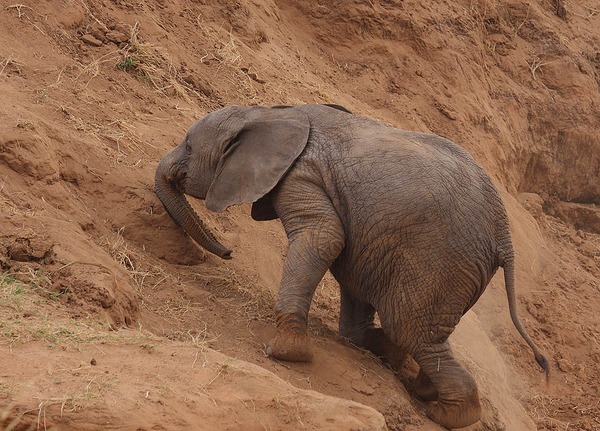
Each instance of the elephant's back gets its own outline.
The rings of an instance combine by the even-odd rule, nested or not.
[[[500,196],[491,179],[469,153],[450,141],[438,136],[383,127],[381,131],[367,132],[363,127],[336,162],[330,164],[331,175],[337,189],[344,193],[349,213],[370,213],[369,209],[384,209],[384,213],[396,215],[398,223],[407,225],[426,220],[441,229],[448,225],[470,227],[492,228],[506,217]]]
[[[426,223],[438,231],[446,231],[444,238],[454,234],[465,237],[491,234],[506,223],[506,214],[499,194],[491,179],[469,153],[449,140],[435,135],[401,130],[330,108],[311,105],[307,108],[312,112],[310,137],[304,152],[297,161],[294,169],[316,173],[343,222],[350,229],[367,229],[377,232],[383,229],[404,230]],[[337,123],[329,120],[331,116],[339,116],[345,127],[338,127]],[[323,110],[331,111],[327,117],[313,115]],[[371,226],[374,220],[380,220],[376,227]],[[453,226],[454,232],[447,231],[448,226]]]
[[[353,145],[339,161],[331,164],[331,172],[322,174],[331,176],[337,198],[337,208],[346,230],[346,248],[337,263],[335,272],[349,279],[348,283],[366,286],[390,279],[399,279],[401,283],[409,283],[417,277],[431,284],[439,283],[468,284],[472,297],[478,297],[498,266],[497,250],[508,233],[507,217],[499,194],[489,177],[470,155],[452,142],[436,136],[394,129],[381,131],[375,141],[366,138],[353,140]]]
[[[506,213],[498,192],[491,179],[469,153],[449,140],[435,135],[402,130],[327,107],[308,105],[306,109],[311,123],[311,133],[304,152],[297,161],[294,169],[315,172],[336,209],[346,230],[347,241],[354,242],[360,247],[378,242],[378,237],[406,242],[413,238],[422,238],[431,246],[437,241],[441,247],[449,242],[476,241],[481,238],[500,238],[507,235],[508,227]],[[391,245],[380,247],[388,253]]]

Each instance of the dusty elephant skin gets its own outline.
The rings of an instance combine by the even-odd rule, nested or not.
[[[533,351],[537,361],[548,374],[549,364],[525,331],[517,318],[514,285],[514,256],[505,208],[489,177],[470,155],[448,140],[434,135],[399,130],[359,117],[338,106],[308,105],[293,107],[227,107],[209,114],[192,126],[183,142],[161,159],[156,172],[156,192],[172,217],[203,247],[222,258],[231,258],[231,252],[208,231],[186,200],[184,193],[204,200],[208,210],[221,211],[234,204],[253,203],[252,216],[257,220],[280,218],[290,240],[276,307],[278,336],[270,343],[269,354],[279,359],[305,362],[312,358],[306,329],[308,313],[316,286],[329,268],[339,283],[341,291],[339,333],[394,364],[399,366],[407,352],[421,366],[413,386],[416,395],[431,403],[430,418],[447,428],[461,428],[480,419],[481,410],[475,381],[454,358],[447,341],[462,315],[475,304],[499,266],[503,267],[510,312],[514,324]],[[375,311],[380,316],[381,328],[374,326]]]

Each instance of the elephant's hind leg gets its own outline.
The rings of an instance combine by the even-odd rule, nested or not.
[[[436,422],[448,428],[462,428],[477,422],[481,416],[481,409],[476,384],[472,377],[454,358],[447,341],[442,343],[428,345],[418,349],[412,356],[421,368],[420,373],[424,373],[430,380],[437,391],[437,402],[432,405],[428,415]]]
[[[375,309],[370,304],[354,299],[343,289],[341,289],[341,301],[339,327],[339,332],[341,336],[347,338],[356,345],[370,351],[387,362],[394,370],[399,371],[404,361],[406,355],[406,351],[402,349],[390,340],[383,331],[383,329],[374,325],[374,321]]]

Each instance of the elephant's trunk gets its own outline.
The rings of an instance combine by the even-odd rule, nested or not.
[[[224,259],[231,259],[231,250],[223,246],[206,226],[198,216],[189,203],[182,192],[176,186],[175,179],[171,178],[172,168],[172,164],[171,157],[168,155],[162,159],[157,168],[155,178],[155,187],[156,193],[170,215],[186,232],[190,236],[200,245],[208,251]]]

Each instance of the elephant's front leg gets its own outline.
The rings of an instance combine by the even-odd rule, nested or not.
[[[318,217],[313,217],[309,214],[303,214],[299,217],[289,218],[281,217],[288,234],[289,244],[287,255],[285,260],[283,274],[275,309],[276,315],[277,335],[271,342],[267,352],[271,356],[279,359],[291,361],[307,361],[311,360],[312,355],[307,334],[307,323],[309,310],[316,287],[344,246],[343,231],[339,220],[333,211],[327,212],[321,211]]]

